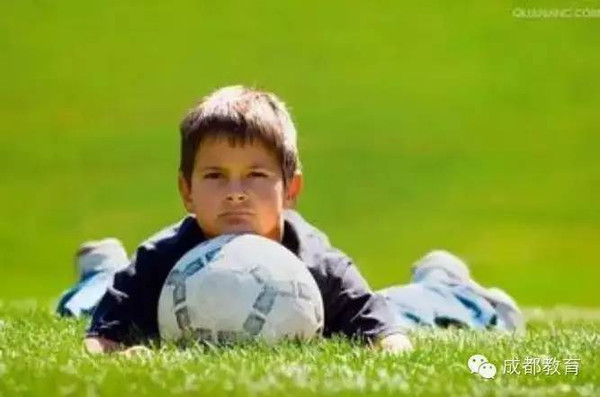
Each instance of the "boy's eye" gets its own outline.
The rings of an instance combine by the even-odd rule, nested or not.
[[[253,171],[249,173],[249,176],[255,178],[259,178],[268,177],[268,174],[264,172],[258,171]]]
[[[203,179],[216,179],[220,178],[222,174],[218,172],[210,172],[203,175]]]

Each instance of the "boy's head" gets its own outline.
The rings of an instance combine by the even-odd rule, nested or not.
[[[189,111],[180,126],[181,144],[179,175],[179,188],[185,208],[195,215],[200,226],[208,237],[229,233],[252,232],[277,240],[281,240],[283,229],[283,209],[293,206],[301,190],[302,180],[296,140],[296,131],[286,107],[274,94],[238,86],[232,86],[219,89],[203,99],[200,103]]]

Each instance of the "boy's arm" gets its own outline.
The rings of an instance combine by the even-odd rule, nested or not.
[[[391,308],[383,296],[374,293],[351,259],[341,252],[330,247],[321,259],[325,279],[320,286],[323,294],[325,309],[325,330],[327,334],[342,333],[350,337],[358,337],[367,340],[373,347],[391,352],[409,351],[412,347],[402,327],[395,323]]]
[[[136,297],[139,293],[136,286],[137,282],[135,270],[130,267],[115,274],[114,279],[113,286],[108,289],[98,304],[93,313],[89,329],[87,330],[84,343],[88,351],[92,353],[105,353],[123,348],[118,346],[124,342],[126,337],[130,332],[133,322],[131,316],[134,311]]]
[[[148,330],[148,311],[145,306],[152,304],[147,293],[151,288],[147,280],[153,276],[147,273],[154,266],[152,253],[140,247],[132,264],[127,268],[115,274],[113,285],[109,288],[100,301],[93,314],[90,326],[87,331],[84,343],[85,348],[91,353],[105,353],[118,350],[123,350],[130,346],[140,342],[150,336]]]

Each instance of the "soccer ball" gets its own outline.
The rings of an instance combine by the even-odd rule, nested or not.
[[[322,333],[324,312],[320,291],[314,279],[303,262],[283,246],[267,238],[251,234],[224,235],[202,243],[189,251],[178,261],[168,276],[160,294],[158,306],[158,324],[161,338],[172,341],[193,340],[215,343],[226,343],[252,339],[259,339],[271,343],[284,338],[308,339]]]

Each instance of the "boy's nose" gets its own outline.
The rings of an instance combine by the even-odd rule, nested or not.
[[[227,201],[234,203],[240,203],[246,201],[248,197],[246,193],[240,192],[232,192],[227,195]]]
[[[240,203],[245,201],[249,198],[245,187],[243,181],[237,180],[231,180],[227,186],[227,190],[226,201],[233,203]]]

